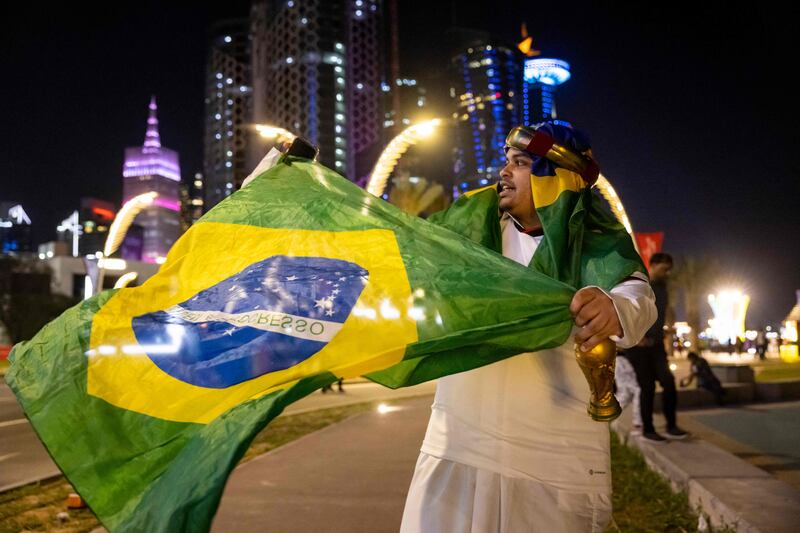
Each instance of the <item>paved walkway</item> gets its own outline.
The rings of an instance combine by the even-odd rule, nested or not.
[[[0,377],[0,492],[25,484],[60,474],[59,470],[53,462],[36,434],[28,422],[11,391]]]
[[[308,531],[367,533],[398,532],[405,498],[429,415],[432,396],[392,402],[394,409],[383,413],[375,411],[365,412],[300,439],[238,467],[229,479],[212,531],[220,533],[234,531],[238,533],[269,531],[273,533]]]
[[[8,386],[0,379],[0,492],[60,474],[58,469],[27,420]],[[337,392],[334,384],[334,392],[324,394],[316,392],[289,406],[282,414],[294,414],[308,411],[378,400],[390,400],[407,397],[432,394],[435,390],[435,382],[424,383],[420,385],[393,390],[364,380],[344,383],[344,393]]]
[[[690,412],[678,411],[678,424],[694,432],[693,437],[683,441],[674,441],[666,445],[653,445],[638,437],[626,437],[630,427],[630,410],[626,409],[612,427],[630,444],[640,449],[650,467],[659,472],[671,482],[673,488],[687,492],[690,505],[701,508],[709,515],[713,526],[730,525],[738,531],[748,533],[795,533],[800,531],[800,491],[762,469],[756,467],[706,439],[711,429],[698,430],[702,425],[692,417]],[[657,430],[664,426],[663,416],[655,415],[654,420]],[[725,414],[721,418],[715,412],[713,419],[725,419]]]
[[[764,470],[800,491],[800,401],[760,404],[681,412],[679,416],[680,424],[697,436]]]

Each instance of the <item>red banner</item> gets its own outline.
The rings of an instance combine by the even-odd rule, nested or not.
[[[635,233],[636,242],[641,256],[649,271],[649,264],[651,256],[655,253],[662,251],[664,232],[654,232],[652,233]]]

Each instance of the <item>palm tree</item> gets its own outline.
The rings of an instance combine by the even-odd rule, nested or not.
[[[389,193],[388,201],[408,214],[418,216],[422,213],[430,213],[447,207],[450,202],[449,197],[445,194],[443,186],[437,183],[431,183],[427,179],[404,176],[397,176],[392,181],[393,186]]]
[[[698,346],[698,335],[701,330],[701,316],[700,312],[706,300],[709,291],[713,289],[713,284],[722,275],[722,267],[717,259],[706,257],[686,257],[677,261],[673,276],[674,284],[682,291],[684,309],[686,314],[686,321],[691,328],[690,341],[695,350]]]

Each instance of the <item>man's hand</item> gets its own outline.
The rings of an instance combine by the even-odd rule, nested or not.
[[[574,296],[570,305],[570,310],[574,317],[575,324],[582,328],[575,336],[575,340],[580,346],[581,351],[589,351],[602,341],[611,336],[622,337],[623,331],[617,313],[611,298],[598,288],[590,287],[578,290]]]

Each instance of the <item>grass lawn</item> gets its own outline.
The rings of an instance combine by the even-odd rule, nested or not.
[[[686,492],[674,493],[667,481],[647,467],[645,460],[639,451],[622,444],[613,430],[611,436],[613,500],[613,520],[606,533],[626,532],[649,533],[676,532],[697,532],[698,515],[691,509]],[[728,528],[708,528],[708,532],[726,533],[734,531]]]
[[[790,379],[800,380],[800,363],[784,363],[782,364],[757,366],[755,369],[755,377],[757,382],[765,382]]]
[[[673,494],[668,484],[655,473],[648,469],[641,455],[636,451],[622,445],[612,431],[612,454],[614,521],[606,532],[695,532],[698,519],[689,507],[686,494]],[[65,502],[68,494],[74,491],[64,477],[49,482],[32,484],[0,495],[0,533],[15,533],[21,531],[42,531],[62,533],[88,532],[100,525],[90,509],[67,510]],[[354,414],[376,407],[379,402],[370,402],[280,417],[256,437],[242,460],[244,462],[328,425],[341,421]],[[59,520],[57,514],[67,512],[68,516]]]

